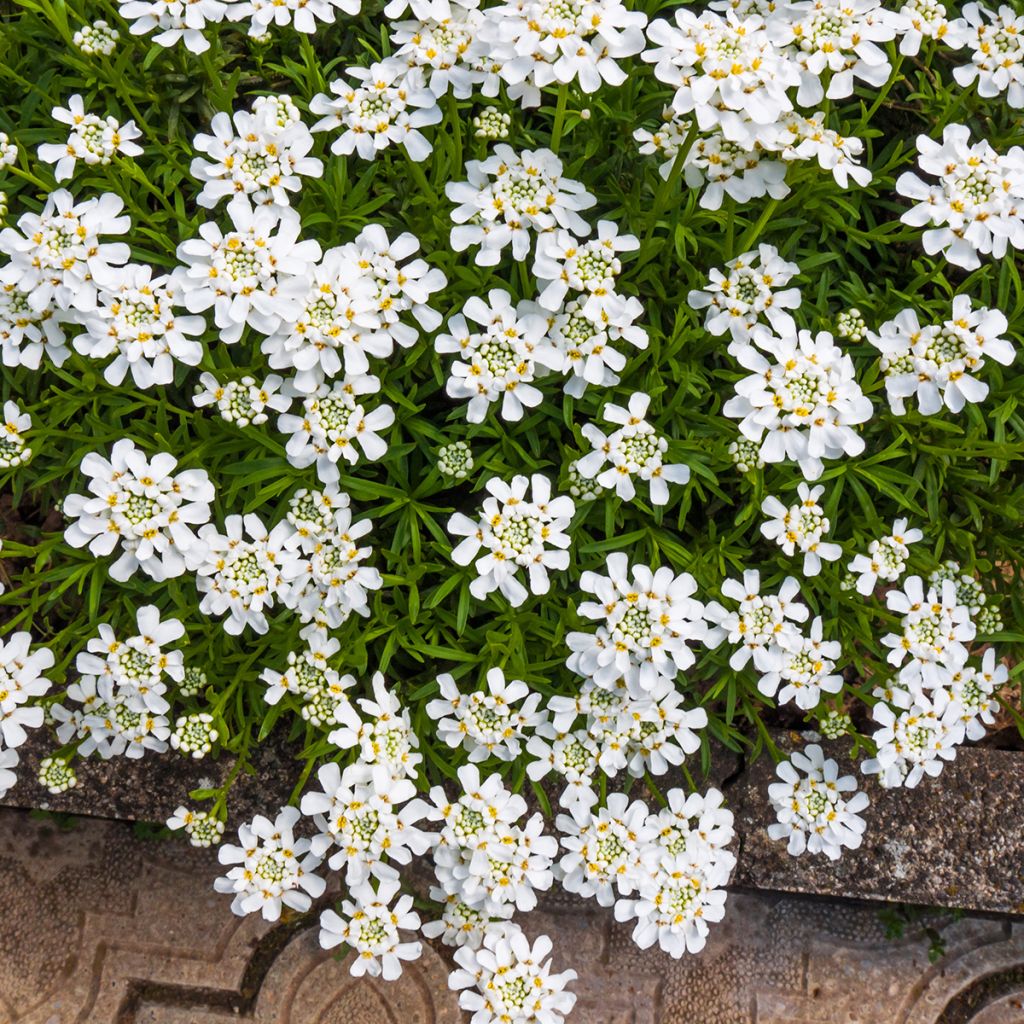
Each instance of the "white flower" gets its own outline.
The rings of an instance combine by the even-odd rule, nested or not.
[[[900,54],[914,57],[919,53],[924,39],[933,39],[957,50],[966,44],[968,37],[966,22],[961,19],[949,21],[946,6],[938,0],[906,0],[895,16],[900,36]]]
[[[20,759],[18,752],[13,749],[0,749],[0,797],[6,795],[18,781],[14,769],[18,766]]]
[[[115,51],[120,35],[117,29],[109,25],[106,21],[101,19],[85,25],[73,34],[73,44],[83,53],[89,56],[110,56]]]
[[[142,135],[133,120],[122,125],[112,116],[101,117],[86,113],[81,95],[70,96],[68,108],[55,107],[51,115],[59,122],[70,126],[71,132],[66,142],[61,144],[45,143],[38,148],[39,158],[45,162],[55,164],[54,174],[58,182],[73,176],[76,163],[80,160],[88,166],[109,165],[116,154],[132,157],[140,156],[144,150],[133,141]]]
[[[818,110],[810,118],[793,111],[780,118],[776,131],[770,131],[760,141],[766,148],[779,153],[784,161],[816,160],[821,168],[831,172],[837,184],[843,189],[850,188],[850,180],[863,188],[872,181],[872,171],[856,161],[863,154],[865,146],[861,139],[844,135],[824,126],[825,112]]]
[[[579,605],[579,614],[598,623],[594,633],[569,633],[566,641],[573,653],[568,662],[570,669],[594,680],[600,685],[609,686],[631,669],[638,669],[638,685],[642,691],[652,691],[661,676],[669,679],[695,663],[695,656],[686,641],[705,639],[704,604],[692,597],[698,586],[689,573],[675,575],[668,566],[653,570],[644,565],[629,565],[626,553],[614,553],[607,558],[607,576],[588,571],[582,574],[579,587],[596,598]]]
[[[17,229],[7,228],[0,232],[0,251],[10,257],[10,263],[0,269],[0,283],[13,284],[23,293],[30,308],[39,314],[53,305],[62,310],[74,309],[86,313],[96,309],[97,283],[116,275],[114,267],[126,263],[130,256],[129,246],[123,243],[101,242],[100,235],[124,234],[130,228],[130,217],[120,215],[124,202],[110,192],[76,204],[68,190],[59,189],[49,194],[41,214],[25,213],[18,220]]]
[[[637,251],[640,242],[634,235],[620,235],[616,224],[608,220],[599,220],[597,228],[597,238],[581,242],[564,228],[538,237],[533,273],[538,278],[539,304],[547,310],[558,313],[568,296],[580,299],[582,315],[598,323],[603,316],[614,322],[626,306],[627,299],[615,292],[616,280],[623,270],[618,253]]]
[[[728,351],[734,356],[744,344],[757,340],[756,326],[765,322],[775,334],[782,336],[793,335],[796,331],[795,322],[787,310],[799,307],[802,297],[798,287],[784,288],[799,272],[797,264],[783,260],[775,247],[763,244],[757,250],[745,253],[726,263],[725,270],[711,269],[707,290],[694,290],[689,293],[686,303],[694,310],[707,309],[704,326],[709,333],[719,337],[729,331],[732,339]]]
[[[776,45],[787,47],[791,58],[798,65],[800,86],[796,98],[797,103],[806,107],[816,107],[823,99],[843,99],[853,94],[855,78],[876,89],[886,84],[891,70],[886,52],[878,44],[895,38],[900,21],[877,0],[801,0],[786,5],[775,15],[768,18],[768,34]],[[822,87],[822,79],[828,73],[828,91]]]
[[[1001,5],[997,13],[978,3],[967,3],[962,9],[963,18],[954,23],[959,36],[956,40],[947,40],[947,44],[957,48],[966,45],[972,50],[971,63],[954,69],[953,74],[957,83],[965,89],[977,80],[979,97],[994,98],[1006,92],[1006,101],[1011,108],[1024,108],[1024,16],[1008,5]]]
[[[680,8],[675,13],[675,25],[663,20],[653,21],[646,32],[657,48],[645,51],[642,59],[655,64],[655,77],[676,89],[672,107],[678,115],[694,114],[701,131],[720,129],[725,138],[752,150],[759,126],[773,126],[793,105],[786,91],[802,81],[798,68],[772,40],[760,16],[739,17],[731,11],[724,17],[708,10],[699,14]]]
[[[251,111],[237,110],[233,116],[223,112],[217,113],[211,121],[212,135],[198,134],[193,143],[195,149],[209,158],[195,157],[191,165],[191,175],[204,184],[197,201],[201,207],[212,208],[223,198],[243,194],[249,196],[255,204],[290,205],[289,192],[296,192],[301,188],[303,176],[321,177],[323,169],[322,161],[308,155],[313,146],[313,137],[302,120],[294,120],[281,127],[277,119],[278,111],[274,105],[265,104]],[[281,5],[276,10],[288,10]]]
[[[556,822],[564,852],[555,870],[556,876],[567,891],[585,897],[595,897],[602,907],[611,907],[618,895],[628,896],[633,892],[645,867],[648,872],[657,856],[657,847],[653,844],[659,830],[649,819],[647,807],[641,800],[630,801],[625,793],[610,793],[605,807],[593,810],[577,808],[573,815],[559,815]]]
[[[723,920],[726,895],[724,888],[733,867],[728,860],[708,854],[701,844],[695,844],[692,851],[687,843],[686,853],[676,855],[663,853],[656,869],[641,878],[637,899],[620,898],[615,905],[615,917],[618,922],[638,921],[632,933],[633,941],[642,949],[648,949],[656,943],[673,958],[679,959],[686,953],[697,953],[705,946],[710,924]]]
[[[143,389],[173,383],[175,361],[191,366],[199,365],[204,348],[193,336],[202,334],[207,325],[201,316],[177,315],[174,307],[183,303],[180,280],[166,275],[153,276],[153,269],[146,265],[130,264],[116,272],[112,279],[103,283],[95,310],[81,318],[86,331],[74,338],[74,347],[81,354],[96,359],[115,358],[104,368],[104,377],[111,386],[119,386],[130,371],[135,385]]]
[[[0,423],[0,468],[13,468],[27,463],[32,456],[32,449],[25,446],[24,433],[32,428],[31,416],[21,411],[16,402],[8,400],[3,405],[3,419]]]
[[[907,519],[895,520],[891,534],[870,543],[867,555],[856,555],[849,565],[848,571],[857,576],[856,588],[859,593],[866,596],[872,593],[879,579],[888,582],[896,582],[906,569],[906,561],[909,557],[909,545],[922,539],[923,532],[916,528],[907,530]]]
[[[478,8],[479,0],[465,0],[451,4],[449,15],[440,19],[431,17],[416,21],[403,21],[391,26],[391,41],[395,48],[394,61],[403,61],[411,68],[420,68],[426,76],[427,86],[435,96],[440,97],[449,91],[458,99],[470,99],[475,86],[483,84],[486,74],[473,66],[475,57],[479,55],[481,48],[475,41],[485,16]],[[487,122],[500,132],[494,138],[507,138],[510,118],[493,108],[486,108],[494,113],[487,117]],[[478,118],[473,118],[478,137],[491,137],[479,134]]]
[[[479,949],[487,932],[513,916],[515,909],[513,904],[491,909],[491,913],[486,913],[481,909],[472,907],[457,895],[447,893],[439,886],[431,886],[429,893],[431,902],[442,905],[442,914],[438,920],[424,923],[421,930],[426,938],[440,938],[445,945],[456,947],[467,946],[472,949]]]
[[[554,347],[561,360],[561,369],[568,377],[563,390],[572,397],[581,397],[589,384],[608,388],[620,382],[618,373],[626,364],[626,357],[612,346],[612,342],[624,340],[640,349],[647,348],[648,340],[646,330],[633,322],[645,313],[642,305],[635,297],[611,296],[615,304],[614,317],[599,309],[593,318],[585,313],[586,299],[581,295],[550,313],[544,311],[548,323],[547,342]]]
[[[39,728],[43,723],[44,714],[41,706],[26,706],[29,701],[48,692],[53,683],[41,673],[53,667],[55,660],[51,651],[43,646],[31,651],[32,637],[26,630],[8,634],[7,639],[0,639],[0,749],[19,747],[27,738],[26,729]]]
[[[427,703],[426,712],[431,719],[437,720],[437,736],[452,748],[462,745],[470,753],[469,762],[478,762],[492,756],[504,761],[514,761],[522,750],[521,740],[526,730],[534,728],[545,716],[537,710],[541,697],[540,693],[532,693],[522,680],[507,680],[501,668],[492,668],[486,673],[487,689],[464,694],[460,692],[453,677],[446,673],[438,676],[437,681],[442,696]]]
[[[302,630],[302,638],[307,646],[301,651],[289,651],[287,658],[288,667],[283,674],[266,667],[259,677],[268,686],[263,698],[270,705],[277,705],[286,693],[294,694],[301,703],[300,716],[318,728],[342,726],[358,729],[361,721],[349,698],[348,691],[356,685],[355,677],[349,674],[341,676],[328,662],[340,650],[340,641],[328,637],[325,631],[315,627]]]
[[[748,345],[736,357],[752,374],[736,383],[736,396],[724,403],[723,414],[741,420],[740,430],[749,440],[760,443],[760,455],[767,462],[797,461],[806,479],[816,480],[824,470],[822,459],[859,455],[865,443],[852,427],[871,418],[872,405],[857,383],[851,356],[842,352],[828,332],[800,331],[797,337],[760,340],[761,346],[769,350],[774,363]]]
[[[0,355],[4,366],[12,367],[21,365],[34,370],[39,368],[44,354],[56,366],[61,366],[71,354],[63,325],[75,315],[59,309],[51,303],[41,310],[35,310],[29,304],[28,293],[15,283],[5,283],[0,279]]]
[[[349,893],[352,899],[343,900],[341,916],[329,909],[323,912],[320,919],[320,945],[327,950],[344,942],[356,954],[349,971],[354,976],[382,977],[390,982],[402,974],[402,962],[418,959],[422,951],[421,942],[403,942],[400,932],[418,930],[421,920],[413,908],[413,895],[404,893],[392,906],[401,884],[397,881],[379,881],[376,892],[369,881],[350,886]]]
[[[313,873],[321,862],[309,852],[311,842],[305,838],[295,838],[293,830],[301,815],[296,807],[283,808],[273,822],[260,814],[238,829],[239,845],[226,844],[220,847],[218,858],[222,865],[237,865],[213,883],[216,892],[234,894],[231,910],[237,915],[244,916],[259,910],[266,921],[279,920],[283,906],[301,913],[310,909],[312,899],[320,896],[326,887],[324,879]]]
[[[684,165],[684,180],[689,188],[698,188],[706,185],[699,201],[700,207],[710,210],[719,210],[726,195],[741,204],[767,195],[776,199],[784,198],[790,190],[784,179],[787,171],[785,162],[774,158],[770,150],[758,145],[747,148],[729,140],[717,131],[694,141]],[[689,122],[684,122],[669,134],[662,144],[664,153],[677,153],[690,128]],[[671,170],[671,162],[660,167],[661,176],[667,178]],[[633,135],[646,142],[646,134],[639,130]]]
[[[263,425],[268,419],[267,409],[279,412],[285,412],[291,405],[291,398],[285,394],[278,393],[284,381],[280,376],[271,374],[260,385],[250,375],[221,385],[213,374],[204,372],[200,377],[200,384],[196,386],[193,403],[199,408],[215,404],[222,419],[235,423],[240,427]]]
[[[452,551],[452,560],[458,565],[469,565],[474,559],[477,576],[470,585],[471,595],[481,600],[497,589],[516,607],[523,603],[529,593],[546,594],[551,586],[547,570],[561,571],[568,568],[570,538],[565,532],[575,511],[575,503],[567,496],[552,497],[550,481],[539,473],[531,477],[515,476],[509,484],[495,477],[484,484],[489,496],[483,500],[478,520],[474,521],[460,512],[452,516],[448,524],[448,532],[464,538]],[[518,578],[521,568],[527,572],[529,588]]]
[[[430,837],[415,825],[427,809],[422,800],[413,800],[417,787],[407,779],[394,779],[384,763],[370,768],[352,764],[343,774],[338,764],[328,763],[319,767],[318,778],[323,791],[309,791],[302,797],[301,812],[313,818],[318,833],[313,837],[311,849],[316,856],[324,858],[333,851],[327,863],[334,870],[344,870],[345,884],[351,888],[365,882],[372,876],[380,880],[397,882],[398,874],[392,863],[409,864],[413,855],[422,855],[431,847]]]
[[[577,806],[588,808],[599,802],[592,785],[599,766],[601,751],[596,743],[584,729],[568,733],[556,730],[549,723],[541,723],[527,744],[527,751],[535,757],[527,766],[527,774],[532,781],[539,781],[552,771],[564,780],[564,788],[559,799],[560,804],[572,813]]]
[[[212,522],[201,528],[200,539],[207,545],[204,557],[196,569],[198,590],[202,597],[199,610],[208,615],[228,615],[223,627],[230,635],[238,635],[248,626],[261,635],[269,630],[266,614],[284,592],[294,565],[294,556],[284,546],[289,532],[287,524],[279,523],[269,532],[257,515],[229,515],[225,522],[226,534],[221,534]]]
[[[213,717],[207,713],[193,713],[178,718],[170,738],[170,744],[173,749],[198,760],[210,753],[219,737],[218,731],[213,725]]]
[[[986,650],[980,667],[966,666],[951,678],[951,697],[962,709],[967,739],[977,741],[985,735],[986,727],[995,723],[995,715],[1000,711],[1000,705],[994,694],[1007,683],[1009,677],[1007,665],[1003,663],[997,665],[995,661],[995,650],[991,647]]]
[[[926,589],[919,575],[905,579],[902,590],[891,590],[886,594],[887,607],[901,616],[901,632],[886,634],[881,639],[882,644],[890,649],[887,660],[892,666],[900,667],[900,682],[907,686],[934,689],[949,685],[951,675],[966,665],[968,653],[965,643],[975,638],[976,631],[969,608],[958,602],[955,582],[948,579]]]
[[[639,53],[643,48],[646,17],[643,13],[629,10],[620,0],[585,0],[569,5],[553,4],[540,0],[509,0],[487,10],[478,35],[484,52],[499,65],[499,75],[507,83],[510,99],[519,98],[524,107],[538,106],[540,99],[540,90],[551,85],[576,83],[583,93],[594,93],[604,85],[619,86],[626,81],[627,75],[616,61]]]
[[[368,765],[382,764],[387,766],[393,778],[417,778],[417,767],[423,759],[417,750],[419,743],[418,737],[412,726],[408,709],[403,707],[394,693],[388,691],[383,673],[375,672],[372,678],[373,700],[359,698],[358,703],[363,713],[370,717],[370,721],[351,725],[344,725],[329,734],[328,741],[344,751],[358,746],[360,761]]]
[[[729,444],[727,451],[734,465],[739,472],[745,474],[764,467],[765,463],[760,454],[760,445],[741,436]]]
[[[515,151],[507,145],[498,144],[491,157],[481,161],[469,161],[465,167],[469,181],[448,183],[445,188],[446,197],[457,205],[451,214],[454,225],[449,243],[457,253],[477,244],[476,264],[480,266],[495,266],[506,246],[512,245],[513,259],[522,262],[529,254],[532,234],[539,236],[558,227],[565,228],[578,237],[585,237],[591,229],[577,212],[592,207],[596,201],[580,182],[563,177],[563,164],[549,149]]]
[[[922,415],[933,415],[945,407],[959,413],[967,402],[981,402],[988,394],[988,385],[974,376],[984,365],[986,356],[1009,366],[1015,356],[1014,346],[1003,335],[1009,325],[1001,311],[985,308],[973,309],[969,295],[958,295],[953,298],[951,318],[940,325],[921,326],[914,310],[905,308],[892,320],[882,324],[878,334],[867,332],[867,339],[880,350],[888,401],[896,415],[905,414],[905,399],[915,396]]]
[[[339,156],[355,153],[363,159],[374,160],[380,151],[392,145],[402,145],[411,160],[421,162],[433,152],[432,145],[419,129],[439,123],[442,117],[436,96],[426,87],[422,71],[418,68],[408,69],[401,60],[393,59],[373,64],[369,68],[349,67],[345,73],[360,84],[353,86],[340,78],[329,85],[336,98],[321,94],[314,96],[310,104],[310,111],[322,117],[313,127],[313,131],[341,130],[341,134],[332,142],[331,151]]]
[[[460,991],[459,1005],[472,1015],[474,1024],[493,1024],[512,1020],[518,1024],[562,1024],[576,1003],[576,996],[565,987],[578,976],[574,970],[552,974],[550,958],[553,942],[545,935],[539,936],[532,945],[516,924],[506,924],[500,930],[496,927],[485,932],[482,946],[476,950],[465,944],[455,952],[456,970],[449,976],[449,988]]]
[[[380,389],[380,379],[370,375],[346,376],[330,385],[325,382],[302,400],[302,415],[285,414],[278,418],[278,431],[291,435],[286,445],[287,460],[299,469],[315,464],[319,480],[328,485],[336,484],[340,478],[338,462],[343,459],[352,466],[359,461],[359,448],[366,459],[373,461],[383,458],[389,445],[380,434],[395,422],[395,414],[390,405],[379,405],[370,412],[358,399],[362,395],[377,393]]]
[[[168,453],[159,453],[150,459],[127,438],[115,442],[108,461],[96,452],[84,456],[79,470],[88,478],[89,495],[71,494],[63,502],[63,512],[73,520],[65,531],[65,540],[75,548],[87,547],[97,558],[110,554],[121,544],[122,554],[109,570],[111,577],[123,583],[139,569],[159,582],[196,568],[206,555],[205,545],[193,530],[209,521],[214,489],[204,469],[176,472],[177,460]]]
[[[874,720],[882,727],[871,736],[877,747],[876,757],[864,761],[861,767],[863,774],[878,774],[882,786],[888,788],[903,786],[914,789],[926,774],[932,777],[939,775],[945,762],[956,758],[956,748],[964,739],[963,709],[947,690],[939,688],[930,697],[917,693],[904,709],[894,709],[880,700],[874,707],[872,713]]]
[[[415,327],[401,320],[403,314],[410,313],[420,328],[428,332],[435,331],[442,321],[441,314],[427,304],[432,294],[441,291],[447,283],[444,273],[421,258],[411,259],[421,246],[418,239],[407,231],[390,240],[382,225],[370,224],[363,228],[353,241],[341,247],[341,258],[359,271],[361,277],[370,282],[374,291],[375,311],[380,320],[379,334],[401,347],[408,348],[418,340],[419,332]],[[384,357],[392,355],[389,348]]]
[[[184,830],[192,846],[206,848],[219,844],[225,829],[225,823],[221,820],[211,816],[208,812],[192,810],[184,806],[179,806],[165,824],[173,831]]]
[[[799,502],[788,507],[771,495],[762,502],[761,510],[768,519],[761,527],[762,534],[770,540],[775,540],[787,556],[792,557],[797,550],[804,554],[803,571],[804,576],[812,576],[820,573],[822,560],[836,562],[842,555],[842,549],[839,545],[822,541],[831,525],[818,501],[826,488],[820,485],[810,489],[806,483],[801,483],[798,487]]]
[[[998,154],[986,140],[970,143],[970,129],[965,125],[953,124],[945,127],[941,144],[923,135],[917,138],[918,163],[922,171],[937,178],[938,184],[930,185],[910,171],[897,178],[896,191],[918,204],[902,215],[901,221],[915,227],[931,224],[932,228],[924,232],[922,240],[926,252],[932,255],[941,251],[951,263],[971,271],[981,265],[979,255],[989,255],[1002,260],[1009,246],[1024,250],[1024,149],[1018,146],[1003,154]]]
[[[786,577],[776,595],[761,595],[760,573],[756,570],[745,570],[742,581],[728,579],[722,585],[722,595],[739,604],[737,611],[729,611],[715,601],[705,607],[705,617],[715,625],[707,630],[706,643],[712,648],[725,639],[736,648],[730,658],[730,667],[737,671],[742,670],[753,657],[756,669],[762,673],[779,670],[783,652],[798,650],[803,638],[794,624],[807,621],[810,612],[799,600],[799,584],[791,577]]]
[[[619,427],[607,436],[594,424],[585,424],[581,431],[594,449],[576,462],[577,472],[583,477],[596,480],[600,486],[614,490],[622,500],[631,501],[636,495],[635,478],[649,482],[651,504],[665,505],[669,497],[668,483],[686,483],[690,477],[690,468],[683,464],[667,464],[663,461],[669,444],[645,418],[650,404],[650,395],[638,392],[631,395],[626,408],[609,403],[603,409],[601,418]]]
[[[479,769],[470,763],[457,770],[463,793],[453,803],[439,785],[430,790],[429,818],[443,823],[440,833],[433,833],[435,874],[446,893],[457,895],[471,906],[481,908],[488,914],[511,903],[523,912],[536,907],[536,891],[550,889],[553,879],[551,864],[559,846],[554,838],[543,834],[544,821],[540,813],[535,813],[522,826],[518,823],[527,810],[523,798],[506,790],[499,775],[493,774],[481,782]]]
[[[648,818],[648,823],[657,829],[657,844],[672,857],[682,857],[694,864],[713,863],[720,865],[725,870],[726,880],[736,864],[736,857],[727,848],[735,837],[733,813],[724,807],[724,796],[719,790],[712,788],[702,795],[698,793],[687,794],[679,788],[673,788],[666,793],[667,805]]]
[[[298,613],[301,621],[320,623],[332,629],[337,628],[353,614],[369,616],[368,591],[380,589],[383,583],[379,570],[362,564],[372,553],[371,546],[359,547],[356,542],[372,530],[372,522],[366,519],[353,523],[348,496],[327,487],[326,492],[300,490],[290,499],[288,518],[296,532],[285,541],[287,548],[295,553],[296,561],[291,571],[290,587],[283,597],[284,603]]]
[[[793,700],[801,710],[811,710],[817,707],[823,695],[839,693],[843,686],[843,677],[833,672],[842,653],[840,642],[822,640],[822,619],[818,616],[812,621],[810,636],[799,636],[783,647],[776,658],[777,667],[764,671],[758,683],[759,691],[769,697],[775,698],[780,684],[784,684],[777,697],[779,705]]]
[[[485,300],[474,296],[468,299],[461,313],[455,315],[448,323],[449,332],[437,335],[434,346],[438,353],[455,355],[445,392],[452,398],[468,400],[466,415],[470,423],[483,423],[489,405],[501,401],[500,411],[504,420],[515,421],[522,418],[525,409],[539,405],[543,396],[532,384],[542,367],[561,371],[564,358],[546,338],[548,323],[532,303],[522,301],[513,307],[510,294],[502,289],[492,289]],[[467,324],[467,319],[480,327],[475,331]]]
[[[857,307],[851,307],[838,313],[835,320],[835,336],[841,339],[855,342],[859,342],[865,339],[869,333],[863,315]]]
[[[226,207],[234,229],[224,234],[216,224],[207,222],[199,228],[200,237],[181,242],[176,253],[186,266],[177,272],[186,306],[193,314],[211,308],[223,342],[238,342],[246,325],[263,334],[273,334],[284,321],[293,321],[299,316],[308,287],[312,265],[321,257],[320,245],[314,240],[298,241],[301,224],[297,213],[289,207],[259,206],[254,209],[244,194],[237,194]]]
[[[296,31],[311,34],[317,31],[320,23],[333,24],[335,20],[335,8],[349,15],[359,15],[362,0],[235,0],[231,14],[231,21],[250,20],[249,35],[255,38],[268,34],[271,26],[281,26],[292,25]]]
[[[234,0],[118,0],[120,15],[131,24],[129,29],[133,35],[142,35],[158,29],[152,40],[161,46],[170,48],[182,40],[189,51],[198,55],[209,49],[210,44],[202,32],[207,26],[220,23],[234,4]]]
[[[768,793],[778,822],[768,826],[768,835],[772,840],[788,839],[788,853],[793,856],[822,853],[832,861],[840,858],[843,848],[856,849],[860,847],[866,824],[859,815],[869,804],[867,794],[857,791],[857,780],[851,775],[839,777],[838,764],[831,758],[825,759],[821,746],[813,743],[776,766],[776,773],[782,781],[769,786]]]
[[[368,373],[370,356],[386,358],[393,352],[393,340],[380,315],[377,288],[344,246],[327,250],[320,263],[311,269],[310,282],[299,313],[293,321],[282,323],[276,332],[262,342],[262,349],[274,369],[295,369],[291,384],[298,393],[311,394],[322,384],[343,373],[355,376]]]

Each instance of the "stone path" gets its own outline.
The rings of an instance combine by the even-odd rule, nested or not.
[[[302,922],[275,926],[234,916],[209,886],[218,869],[211,852],[136,836],[130,825],[97,819],[78,819],[69,831],[15,809],[0,810],[0,1024],[223,1024],[233,1020],[267,1024],[460,1024],[464,1019],[446,985],[447,951],[427,946],[423,958],[392,985],[351,979],[346,965],[319,949],[314,930]],[[935,964],[928,963],[927,943],[918,933],[888,941],[875,906],[761,893],[732,893],[726,918],[701,956],[677,962],[660,953],[642,953],[600,907],[552,898],[525,921],[530,930],[547,931],[555,941],[557,967],[574,966],[580,975],[573,1024],[1016,1024],[1024,1023],[1024,925],[1015,920],[967,916],[938,923],[947,951]]]

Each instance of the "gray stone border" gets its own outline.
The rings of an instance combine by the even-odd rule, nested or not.
[[[772,819],[765,794],[775,772],[770,756],[761,756],[747,769],[735,755],[723,750],[714,756],[707,784],[721,787],[736,817],[738,866],[731,883],[736,887],[1024,915],[1024,754],[981,747],[964,747],[936,780],[927,778],[915,789],[885,790],[869,779],[864,784],[872,803],[864,815],[869,825],[862,847],[833,863],[822,857],[790,858],[783,843],[770,841],[765,830]],[[79,815],[163,823],[193,788],[220,786],[234,765],[230,757],[192,761],[173,753],[147,754],[142,761],[92,759],[79,763],[79,786],[55,797],[42,790],[35,781],[39,762],[51,749],[40,732],[21,749],[20,780],[0,804]],[[261,745],[253,755],[252,774],[241,773],[232,790],[229,826],[259,813],[271,813],[289,798],[300,772],[286,744],[272,740]],[[855,772],[856,766],[845,754],[849,743],[824,741],[825,752],[838,760],[844,772]],[[799,733],[776,733],[773,740],[786,752],[804,743]]]

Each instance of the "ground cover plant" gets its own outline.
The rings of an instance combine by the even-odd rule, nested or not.
[[[1012,7],[830,0],[712,2],[707,9],[603,0],[479,2],[377,0],[13,0],[0,20],[0,351],[3,361],[3,643],[0,649],[0,791],[14,786],[27,729],[53,738],[37,782],[54,793],[72,787],[89,758],[234,757],[225,786],[186,794],[169,827],[218,850],[235,913],[308,912],[335,874],[343,896],[320,914],[322,945],[355,952],[351,971],[392,978],[419,952],[418,931],[457,947],[451,983],[474,1021],[559,1021],[573,1006],[571,952],[526,939],[517,921],[553,883],[612,908],[640,946],[695,954],[724,912],[734,823],[723,794],[702,782],[714,745],[780,760],[770,835],[795,855],[838,857],[871,827],[871,791],[936,777],[961,745],[1022,722],[1013,666],[1020,651],[1024,426],[1017,350],[1024,321],[1019,253],[1024,247],[1024,14]],[[295,751],[294,798],[223,839],[233,784],[272,733]],[[403,868],[426,856],[437,879],[426,901],[403,889]],[[848,742],[864,777],[842,776],[816,738]],[[805,730],[807,746],[784,761],[771,740],[778,725]]]

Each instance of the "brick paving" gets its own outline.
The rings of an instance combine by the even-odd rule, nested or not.
[[[393,984],[351,979],[346,964],[318,948],[315,930],[302,920],[278,926],[234,917],[209,885],[218,871],[213,854],[176,843],[140,838],[127,823],[80,818],[66,831],[52,821],[10,809],[0,810],[0,1024],[223,1024],[232,1020],[265,1024],[458,1024],[464,1019],[446,985],[448,951],[426,944],[424,956]],[[574,1024],[1020,1024],[1024,1021],[1024,925],[1018,920],[966,915],[937,922],[947,951],[932,965],[920,933],[889,941],[875,906],[767,893],[731,893],[727,916],[702,955],[675,962],[659,952],[640,952],[605,910],[564,897],[550,899],[524,921],[529,931],[548,931],[556,944],[556,967],[573,966],[579,973]]]

